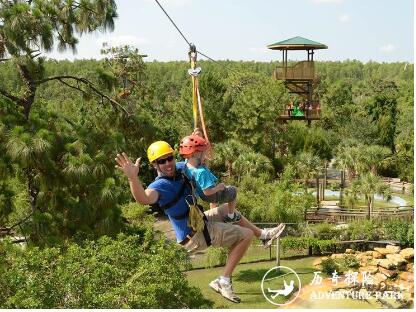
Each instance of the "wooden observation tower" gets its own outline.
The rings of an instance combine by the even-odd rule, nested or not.
[[[319,97],[314,91],[319,83],[319,78],[315,75],[315,71],[313,58],[314,54],[314,50],[321,49],[328,49],[326,45],[300,37],[296,37],[268,45],[268,48],[274,50],[282,50],[283,58],[282,66],[278,66],[273,73],[273,77],[278,80],[283,80],[286,87],[292,94],[298,94],[298,98],[285,105],[283,114],[278,117],[278,120],[284,121],[293,120],[307,120],[309,126],[311,121],[320,119],[321,108],[320,104]],[[307,60],[299,62],[289,66],[287,55],[289,50],[307,50]]]

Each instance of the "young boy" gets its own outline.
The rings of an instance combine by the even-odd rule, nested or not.
[[[217,183],[218,179],[207,167],[204,162],[205,160],[206,154],[210,147],[206,140],[199,136],[195,135],[190,135],[181,140],[179,149],[180,155],[186,159],[184,169],[187,176],[195,181],[197,195],[203,200],[207,202],[220,204],[227,203],[228,205],[228,215],[224,217],[224,222],[233,223],[240,221],[242,215],[237,211],[235,210],[236,204],[237,188],[234,186],[227,186],[223,183]]]

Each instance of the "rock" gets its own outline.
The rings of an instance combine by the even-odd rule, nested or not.
[[[407,272],[414,273],[414,264],[412,263],[408,263],[405,265],[405,269]]]
[[[364,256],[359,259],[360,261],[360,266],[366,266],[371,263],[372,259],[372,257],[370,256]]]
[[[345,255],[343,254],[332,254],[330,258],[333,259],[343,259]]]
[[[384,274],[378,273],[373,277],[372,284],[370,287],[367,288],[375,288],[373,289],[378,290],[382,287],[382,283],[385,287],[385,282],[387,279],[387,278]]]
[[[370,266],[361,267],[359,268],[359,272],[367,272],[373,275],[377,273],[379,271],[377,266],[373,266],[370,265]]]
[[[375,249],[374,247],[374,251],[378,252],[382,255],[384,256],[391,253],[390,251],[389,251],[385,248],[380,248],[376,247]]]
[[[402,250],[401,250],[399,254],[405,259],[408,260],[410,260],[414,258],[414,249],[412,248],[407,248]]]
[[[313,262],[313,265],[314,267],[321,266],[322,260],[321,258],[317,258],[319,259],[315,259]]]
[[[380,261],[383,259],[372,259],[368,264],[372,266],[378,266]]]
[[[391,260],[387,259],[380,259],[377,266],[382,267],[389,270],[391,269],[395,269],[397,267]]]
[[[388,254],[387,256],[386,254],[386,259],[390,260],[396,267],[402,266],[403,265],[407,263],[407,261],[399,254]]]
[[[379,287],[379,291],[383,292],[383,291],[387,290],[387,285],[385,281],[381,281],[383,282],[380,282]]]
[[[404,281],[409,282],[414,282],[414,274],[412,273],[406,272],[402,272],[401,274],[400,272],[399,278]]]
[[[355,254],[355,251],[352,249],[346,249],[345,252],[345,254]]]
[[[378,271],[378,267],[374,265],[370,265],[368,266],[360,267],[358,270],[361,272],[367,272],[373,275],[377,273]]]
[[[379,269],[378,267],[380,273],[384,274],[387,278],[391,278],[397,275],[398,273],[398,271],[396,270],[389,270],[384,268],[380,266]]]
[[[387,252],[388,250],[390,254],[398,254],[400,252],[401,248],[398,246],[391,245],[387,245],[386,248]]]
[[[374,280],[377,281],[383,281],[387,280],[387,278],[384,274],[378,273],[376,273],[374,277]]]
[[[372,255],[373,258],[375,259],[379,259],[383,258],[383,255],[379,252],[375,251],[371,251]]]

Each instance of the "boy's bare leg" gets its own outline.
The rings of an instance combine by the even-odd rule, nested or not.
[[[234,200],[228,203],[228,214],[231,214],[235,212],[236,204],[236,200]]]

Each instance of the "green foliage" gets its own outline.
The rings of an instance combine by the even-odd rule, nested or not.
[[[359,221],[355,221],[348,224],[347,230],[346,228],[347,236],[344,240],[378,240],[382,238],[382,231],[379,223],[373,220],[363,220]]]
[[[333,245],[336,240],[334,239],[325,239],[321,240],[310,236],[297,237],[291,236],[287,236],[281,239],[281,246],[284,251],[292,250],[299,252],[303,252],[310,247],[314,250],[321,252],[325,252],[330,251]]]
[[[343,271],[347,271],[349,269],[358,269],[360,266],[360,261],[353,255],[345,255],[342,259],[341,264],[342,262]]]
[[[203,298],[199,290],[189,285],[182,271],[185,267],[189,267],[185,251],[175,244],[135,235],[119,235],[115,240],[105,236],[96,241],[86,241],[80,245],[71,244],[64,248],[31,248],[25,251],[15,250],[5,242],[0,245],[1,260],[0,265],[0,307],[5,308],[192,308],[211,307],[210,302]]]
[[[386,238],[400,242],[400,244],[407,246],[414,246],[414,227],[413,223],[405,220],[397,219],[387,220],[383,225],[383,227]]]
[[[334,225],[327,223],[320,223],[311,227],[310,226],[313,237],[314,237],[321,240],[325,240],[338,239],[340,234],[341,230],[338,229],[334,227]]]
[[[311,207],[314,201],[313,196],[309,194],[305,194],[299,193],[299,185],[293,182],[294,176],[294,171],[292,166],[288,166],[282,175],[280,180],[273,182],[269,182],[263,175],[258,178],[249,176],[243,177],[239,186],[239,191],[237,201],[238,209],[253,222],[297,222],[303,219],[305,210]]]
[[[322,272],[323,272],[329,276],[333,276],[332,275],[335,271],[340,272],[342,272],[342,269],[339,263],[333,259],[332,258],[328,258],[328,259],[323,260],[321,264],[322,268]]]
[[[227,258],[229,252],[227,248],[220,247],[216,248],[214,247],[210,247],[206,250],[205,257],[206,262],[205,267],[208,268],[212,268],[218,266],[224,266],[226,263]]]

